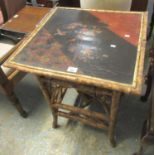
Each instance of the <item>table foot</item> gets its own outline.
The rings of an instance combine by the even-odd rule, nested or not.
[[[9,94],[10,93],[7,94],[9,99],[13,105],[17,110],[23,118],[27,118],[28,114],[27,113],[23,108],[19,100],[16,96],[14,92],[13,91]]]
[[[143,102],[146,102],[147,101],[147,97],[145,96],[141,96],[140,100]]]
[[[116,140],[113,136],[112,138],[111,136],[110,143],[112,147],[116,147]]]
[[[58,119],[58,117],[57,117],[55,112],[53,112],[55,110],[52,110],[53,119],[52,127],[54,128],[58,128],[58,123],[57,125]],[[54,114],[53,115],[53,113],[54,113]]]
[[[25,111],[24,111],[21,113],[20,114],[23,118],[27,118],[28,117],[28,113]]]
[[[52,127],[54,128],[58,128],[58,125],[54,122],[53,121]]]

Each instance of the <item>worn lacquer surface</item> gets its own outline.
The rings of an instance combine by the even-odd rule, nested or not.
[[[18,63],[24,64],[35,67],[40,67],[44,69],[48,69],[66,72],[70,72],[69,67],[73,67],[77,68],[70,71],[76,72],[73,74],[80,74],[109,80],[122,83],[130,84],[134,83],[133,82],[137,53],[137,48],[140,32],[141,18],[141,14],[128,13],[102,12],[92,11],[78,10],[59,8],[39,32],[25,48],[16,57],[14,61]]]

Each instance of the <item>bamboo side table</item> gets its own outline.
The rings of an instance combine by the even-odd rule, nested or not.
[[[140,95],[142,86],[145,49],[147,20],[147,14],[144,12],[123,12],[119,11],[89,10],[70,8],[63,8],[59,7],[52,11],[48,15],[33,32],[30,37],[26,38],[23,43],[10,58],[6,64],[6,66],[12,67],[22,71],[32,73],[37,75],[41,88],[51,108],[53,116],[53,128],[57,127],[58,116],[60,116],[75,120],[80,121],[91,126],[104,129],[108,131],[109,139],[112,145],[115,146],[115,133],[116,123],[120,99],[122,93]],[[84,102],[71,106],[62,103],[62,100],[67,88],[75,88],[79,94],[79,98]],[[87,108],[96,101],[103,107],[105,113],[101,113],[85,109]]]

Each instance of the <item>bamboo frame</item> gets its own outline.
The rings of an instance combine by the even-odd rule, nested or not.
[[[62,82],[59,80],[52,79],[47,77],[39,76],[37,76],[37,77],[39,81],[40,87],[52,111],[53,119],[53,128],[59,127],[58,126],[58,116],[68,118],[72,120],[79,121],[85,124],[90,125],[97,128],[104,129],[108,131],[109,139],[113,147],[116,145],[115,136],[115,129],[119,105],[120,97],[121,97],[121,93],[113,90],[112,94],[107,93],[108,90],[102,89],[104,90],[99,90],[103,92],[105,91],[105,93],[96,93],[94,89],[92,89],[92,91],[86,91],[89,89],[91,90],[91,86],[87,87],[81,92],[80,86],[83,90],[84,85],[80,85],[79,88],[75,86],[79,84],[73,84],[69,82]],[[107,95],[108,99],[110,96],[111,103],[108,107],[110,108],[105,110],[105,106],[102,106],[105,111],[104,112],[106,113],[101,113],[86,109],[83,108],[86,106],[79,106],[75,105],[73,106],[62,103],[63,97],[64,88],[66,89],[71,87],[75,88],[79,93],[79,95],[83,95],[84,96],[88,94],[88,95],[93,96],[94,94],[94,100],[96,99],[101,99],[101,100],[100,104],[105,104],[102,100],[103,95],[105,98]],[[53,89],[48,89],[47,86],[48,86],[51,85]],[[90,101],[84,98],[83,98],[85,102]],[[93,104],[92,100],[90,104]],[[106,110],[110,110],[107,113]]]
[[[14,71],[8,76],[7,77],[10,82],[11,80],[11,82],[13,85],[14,88],[15,86],[26,74],[26,73],[16,70]]]
[[[57,8],[50,11],[48,15],[43,19],[35,30],[26,38],[24,40],[14,53],[5,64],[6,66],[15,68],[22,71],[36,74],[42,91],[52,111],[53,119],[53,128],[57,128],[58,116],[60,116],[75,120],[81,121],[81,122],[95,127],[104,129],[108,130],[109,139],[113,147],[116,145],[115,138],[115,131],[118,111],[120,98],[121,96],[121,92],[137,94],[139,95],[141,93],[143,69],[145,50],[146,35],[147,21],[147,13],[141,12],[127,12],[117,11],[91,10],[91,11],[111,12],[122,13],[132,13],[141,15],[141,25],[139,41],[135,68],[134,75],[133,84],[125,84],[103,79],[93,77],[84,75],[80,75],[52,70],[20,64],[15,62],[14,59],[21,51],[33,38],[52,16],[56,12]],[[104,96],[108,97],[111,101],[109,105],[103,105],[106,114],[103,114],[92,111],[89,111],[85,109],[81,109],[81,107],[75,107],[62,104],[62,99],[66,88],[74,88],[83,95],[92,94],[101,101],[102,101],[101,97]],[[70,112],[64,112],[60,110],[66,110]],[[48,83],[50,89],[46,87]],[[74,8],[65,8],[68,9],[76,9]],[[89,10],[91,9],[83,9],[85,10]]]
[[[93,77],[84,75],[80,75],[69,73],[53,70],[46,69],[42,68],[25,65],[15,62],[14,59],[21,51],[32,39],[38,32],[46,23],[53,15],[56,12],[57,8],[54,8],[56,9],[50,11],[48,15],[44,18],[43,19],[38,26],[32,33],[29,37],[25,38],[24,42],[20,45],[14,53],[8,60],[5,64],[5,66],[10,67],[26,72],[33,73],[38,75],[42,75],[59,79],[66,81],[69,81],[81,84],[90,85],[101,88],[105,88],[123,92],[126,93],[132,93],[138,95],[142,94],[141,93],[142,85],[143,78],[142,80],[145,50],[146,35],[147,21],[147,13],[145,12],[130,12],[124,11],[126,12],[120,11],[91,10],[91,11],[107,12],[126,13],[130,13],[139,14],[142,16],[141,21],[141,26],[139,42],[138,47],[137,57],[135,69],[133,82],[131,85],[112,81]],[[76,9],[74,8],[65,8],[68,9]],[[85,10],[89,10],[91,9],[83,9]],[[84,10],[82,9],[77,9],[80,10]],[[64,8],[66,7],[61,7]]]
[[[78,117],[72,114],[65,113],[65,112],[58,111],[57,114],[57,116],[60,116],[68,118],[74,120],[79,121],[85,124],[90,125],[94,127],[107,130],[109,128],[107,126],[100,122],[96,122],[95,120],[91,120],[90,118],[86,118]]]
[[[117,146],[116,145],[115,134],[115,130],[118,112],[120,101],[121,93],[114,91],[113,94],[111,106],[110,113],[110,121],[108,133],[109,137],[109,139],[113,147]]]
[[[53,107],[62,109],[72,111],[70,112],[79,113],[85,115],[89,117],[95,118],[103,121],[109,121],[109,118],[103,114],[100,114],[96,112],[91,112],[93,111],[87,110],[87,111],[80,108],[76,108],[78,107],[74,108],[75,107],[71,106],[63,104],[59,105],[61,104],[54,104]]]

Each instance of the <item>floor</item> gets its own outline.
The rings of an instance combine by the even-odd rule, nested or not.
[[[58,120],[60,126],[57,130],[52,128],[52,118],[50,109],[43,97],[38,85],[37,81],[35,77],[31,75],[27,75],[16,88],[16,91],[24,107],[29,113],[29,117],[25,119],[19,116],[17,112],[11,104],[5,97],[4,95],[0,94],[0,155],[96,155],[131,155],[139,149],[139,138],[142,124],[147,115],[147,103],[140,102],[139,97],[128,95],[124,96],[121,102],[118,119],[117,130],[117,148],[112,148],[109,144],[105,131],[101,130],[75,122],[68,123],[67,119],[62,118]],[[64,100],[74,101],[74,96],[76,96],[76,91],[71,91],[70,97],[66,97]],[[153,147],[150,147],[146,153],[146,155],[153,155]]]

